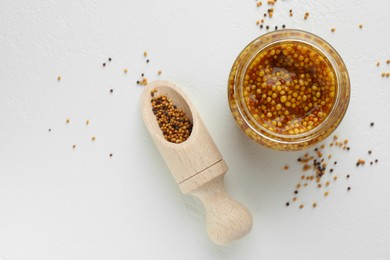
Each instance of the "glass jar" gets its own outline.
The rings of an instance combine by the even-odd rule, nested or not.
[[[278,150],[300,150],[308,148],[325,139],[336,129],[345,115],[350,100],[350,81],[346,67],[340,56],[330,44],[317,36],[310,33],[298,30],[279,30],[262,35],[253,41],[243,49],[232,66],[228,83],[228,99],[231,112],[239,127],[245,134],[260,144]],[[261,94],[264,99],[260,97],[256,100],[256,92],[251,92],[256,102],[256,112],[262,107],[267,110],[270,118],[277,114],[274,106],[266,107],[261,104],[261,100],[267,100],[273,104],[292,99],[298,107],[304,105],[307,112],[303,118],[287,116],[276,117],[280,121],[267,119],[267,113],[260,114],[262,121],[258,115],[253,113],[253,107],[249,106],[251,97],[246,90],[252,86],[252,89],[259,88],[257,93],[261,92],[260,83],[256,86],[247,73],[249,71],[258,78],[267,76],[262,71],[260,77],[250,71],[254,65],[263,68],[261,59],[267,54],[272,46],[280,46],[284,44],[288,46],[304,46],[298,48],[295,55],[290,57],[291,64],[299,67],[299,63],[303,64],[307,61],[305,68],[313,71],[306,77],[322,78],[321,74],[316,75],[315,71],[322,71],[310,66],[319,59],[329,65],[328,73],[334,80],[334,85],[329,83],[332,89],[331,98],[322,99],[331,102],[326,105],[329,109],[324,113],[318,114],[319,100],[315,96],[314,88],[324,89],[321,84],[317,86],[311,85],[312,79],[304,83],[300,82],[295,85],[298,95],[282,84],[290,84],[283,80],[277,82],[279,92],[275,90],[275,94],[271,91]],[[308,108],[300,98],[299,92],[301,83],[303,91],[301,94],[310,93],[308,96],[315,100],[315,105]],[[283,125],[280,118],[296,124],[297,130],[284,126],[284,131],[276,131],[275,125]],[[266,90],[276,89],[276,86],[270,86],[276,81],[264,81],[263,84]],[[310,56],[299,58],[301,48],[311,50]],[[279,56],[271,56],[274,63],[280,57],[288,61],[288,57],[279,51]],[[315,125],[306,118],[313,119],[318,115],[324,116]],[[278,104],[276,108],[288,110],[284,104],[291,105],[291,101],[286,103]],[[282,73],[286,78],[293,75],[290,79],[292,84],[296,74]],[[268,79],[275,78],[275,72],[270,72]],[[284,93],[283,88],[287,91],[284,97],[280,97],[280,90]],[[329,88],[323,92],[329,95]],[[272,101],[272,97],[276,97],[276,102]],[[295,64],[294,57],[298,58]],[[310,61],[311,57],[317,60]],[[269,62],[263,60],[267,65]],[[283,71],[284,68],[277,68]]]

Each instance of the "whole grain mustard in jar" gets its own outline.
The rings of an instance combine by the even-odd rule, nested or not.
[[[317,36],[303,31],[295,30],[282,30],[265,34],[254,40],[240,53],[232,67],[228,83],[228,97],[230,109],[239,127],[251,138],[261,144],[277,150],[298,150],[305,149],[319,142],[329,136],[336,128],[344,116],[348,106],[350,97],[350,83],[348,73],[345,65],[338,53],[326,42]]]

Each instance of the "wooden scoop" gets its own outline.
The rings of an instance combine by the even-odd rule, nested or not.
[[[238,239],[245,235],[251,230],[252,224],[252,217],[247,208],[233,199],[226,193],[223,182],[224,175],[228,168],[214,142],[203,123],[199,115],[187,96],[177,87],[173,83],[166,81],[154,81],[147,85],[141,97],[141,110],[144,122],[153,140],[158,148],[177,183],[182,192],[186,194],[189,193],[194,195],[202,201],[206,210],[206,215],[207,231],[211,240],[217,244],[225,244]],[[192,122],[193,126],[192,132],[189,138],[185,141],[178,144],[169,142],[165,140],[162,132],[152,111],[151,98],[152,100],[151,91],[156,90],[155,96],[164,95],[171,99],[178,108],[182,109]]]

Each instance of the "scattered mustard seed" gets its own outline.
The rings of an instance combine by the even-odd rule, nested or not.
[[[97,140],[96,139],[96,137],[94,136],[90,139],[93,141]]]
[[[314,202],[312,205],[313,208],[316,208],[317,206],[318,205]]]
[[[69,124],[70,123],[70,119],[68,117],[66,120],[66,124]]]
[[[356,165],[356,166],[363,165],[365,164],[365,160],[361,159],[358,159]]]
[[[59,76],[61,75],[57,76],[57,81],[61,81],[61,76]]]
[[[145,50],[143,54],[145,58],[146,56],[147,58],[148,54]]]
[[[85,123],[87,124],[85,125],[87,125],[91,124],[90,123],[89,119],[88,121],[87,119]]]
[[[74,150],[76,147],[75,143],[72,147]]]
[[[304,205],[302,204],[298,207],[301,209],[305,208],[304,207]]]
[[[325,198],[326,197],[330,194],[329,193],[327,190],[324,194]]]
[[[128,73],[128,69],[126,67],[124,70],[124,73]]]
[[[336,28],[331,28],[331,32],[335,32],[336,30]]]
[[[145,76],[143,79],[142,77],[142,80],[140,84],[143,85],[147,85],[148,84],[148,80]]]
[[[286,164],[283,168],[285,169],[283,170],[288,170],[289,168],[288,164],[287,166]]]
[[[363,27],[363,25],[361,24],[359,24],[359,28],[362,29]]]
[[[380,62],[377,62],[376,65],[378,68],[380,66]]]

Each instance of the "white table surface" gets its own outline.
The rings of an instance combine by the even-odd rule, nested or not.
[[[252,0],[150,1],[23,1],[1,0],[0,8],[0,260],[51,259],[249,259],[390,260],[390,201],[389,147],[390,79],[379,76],[382,71],[390,72],[390,65],[385,64],[390,57],[390,1],[337,0],[317,1],[277,1],[273,18],[266,24],[302,29],[315,33],[330,42],[342,56],[350,72],[352,91],[351,101],[345,118],[336,132],[341,138],[348,138],[351,151],[331,152],[339,163],[337,169],[339,180],[332,184],[327,198],[316,188],[305,189],[298,198],[307,206],[301,211],[296,203],[286,208],[284,202],[291,200],[295,185],[302,173],[295,159],[305,152],[277,152],[260,146],[241,133],[230,114],[226,92],[228,73],[237,55],[245,45],[264,32],[255,24],[267,7],[265,0],[260,10]],[[144,87],[135,84],[142,72],[150,80],[163,79],[177,82],[192,99],[230,168],[225,178],[226,187],[230,194],[249,208],[253,215],[254,223],[251,234],[228,246],[216,246],[209,240],[205,230],[203,206],[198,200],[181,193],[146,131],[140,116],[139,97]],[[379,164],[356,168],[355,161],[361,157],[369,161],[378,158]],[[150,63],[145,62],[143,51],[148,51]],[[305,11],[310,11],[309,20],[303,21]],[[314,200],[319,204],[315,210],[309,206]],[[281,170],[285,164],[290,165],[290,171]],[[289,9],[293,9],[294,17],[288,17]],[[101,64],[112,58],[104,69]],[[371,157],[366,154],[369,149],[373,150]],[[351,174],[350,180],[344,179],[347,173]],[[372,120],[376,126],[368,127]]]

